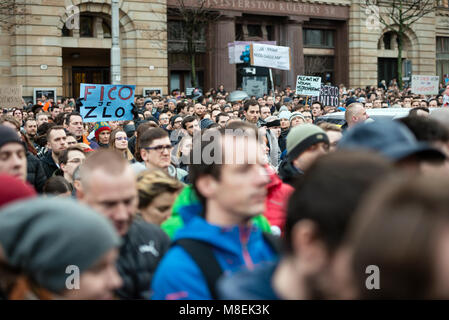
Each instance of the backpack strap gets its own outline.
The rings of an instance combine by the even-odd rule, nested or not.
[[[223,273],[223,271],[216,258],[213,252],[211,245],[205,242],[199,240],[193,239],[179,239],[172,244],[174,245],[178,245],[182,247],[191,257],[195,262],[200,269],[202,273],[206,280],[206,282],[212,297],[214,300],[218,299],[216,288],[216,284],[218,280]]]

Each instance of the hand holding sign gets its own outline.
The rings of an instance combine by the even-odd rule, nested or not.
[[[80,90],[82,96],[79,100],[82,104],[80,107],[80,112],[84,122],[112,121],[127,120],[133,120],[132,108],[133,109],[132,103],[134,102],[135,86],[133,85],[111,85],[85,84],[81,83]]]

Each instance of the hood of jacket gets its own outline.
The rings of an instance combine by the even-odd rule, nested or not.
[[[303,175],[303,172],[295,167],[294,167],[292,163],[286,159],[284,160],[283,160],[279,167],[279,175],[283,182],[285,183],[289,183],[293,182],[294,178]]]

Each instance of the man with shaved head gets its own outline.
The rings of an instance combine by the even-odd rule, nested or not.
[[[345,119],[349,128],[350,128],[359,123],[362,123],[368,119],[369,117],[367,114],[366,110],[362,103],[353,103],[348,106],[346,111],[345,114]]]
[[[168,236],[158,227],[147,223],[140,219],[133,219],[137,211],[138,200],[136,180],[133,170],[124,157],[116,151],[108,150],[100,150],[88,157],[81,168],[81,188],[76,190],[78,199],[108,218],[114,225],[118,234],[122,237],[122,246],[120,250],[120,256],[117,263],[117,268],[125,284],[116,292],[121,299],[148,299],[150,295],[150,284],[153,273],[160,259],[168,248],[169,244]]]

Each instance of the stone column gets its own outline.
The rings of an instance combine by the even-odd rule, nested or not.
[[[221,84],[223,84],[226,91],[230,92],[236,89],[236,64],[229,64],[228,49],[228,43],[235,41],[235,17],[230,15],[224,15],[226,16],[221,16],[219,20],[212,24],[210,31],[211,32],[210,36],[209,51],[210,59],[208,59],[210,63],[209,73],[206,78],[210,79],[210,86],[216,88]],[[203,88],[208,90],[210,88]]]
[[[304,74],[304,65],[303,42],[303,23],[305,19],[301,17],[288,17],[284,29],[283,27],[285,33],[284,36],[285,41],[284,45],[290,47],[291,61],[291,67],[290,71],[286,71],[287,75],[285,80],[284,87],[289,84],[293,90],[296,86],[296,81],[297,75],[301,75]]]

